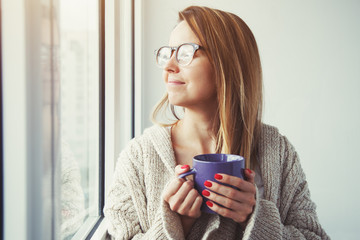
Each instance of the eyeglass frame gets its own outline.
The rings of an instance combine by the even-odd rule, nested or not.
[[[186,66],[190,65],[190,64],[193,60],[195,54],[197,50],[200,50],[205,48],[200,45],[195,43],[184,43],[175,47],[167,46],[163,46],[158,49],[154,50],[154,53],[156,57],[156,61],[157,65],[161,68],[164,68],[164,66],[161,66],[158,62],[159,51],[163,48],[170,48],[171,52],[169,60],[165,63],[168,63],[170,60],[172,56],[174,51],[175,51],[175,58],[177,62],[180,66]],[[191,59],[188,63],[184,65],[180,64],[180,63],[177,56],[179,48],[184,45],[189,45],[193,46],[193,51]]]

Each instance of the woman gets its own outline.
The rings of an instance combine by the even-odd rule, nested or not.
[[[154,111],[154,118],[165,107],[170,105],[175,116],[174,106],[181,106],[184,110],[183,117],[171,125],[156,125],[146,130],[143,135],[132,140],[119,157],[113,183],[104,211],[109,223],[109,233],[116,239],[283,239],[329,239],[319,224],[314,204],[311,200],[307,184],[295,150],[284,136],[280,135],[276,129],[261,123],[262,88],[261,67],[257,46],[253,35],[245,23],[234,14],[204,7],[189,7],[179,13],[179,23],[171,33],[169,47],[160,48],[157,52],[157,63],[164,69],[163,74],[167,89],[167,93]],[[177,179],[178,175],[191,169],[192,156],[204,153],[229,153],[243,155],[246,159],[246,180],[223,174],[217,174],[218,181],[237,187],[237,190],[209,181],[204,183],[208,190],[199,194],[194,188],[192,180]],[[202,201],[201,194],[207,198],[206,204],[218,214],[201,213],[200,208]]]

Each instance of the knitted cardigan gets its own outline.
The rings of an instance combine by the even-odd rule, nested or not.
[[[186,239],[276,239],[329,239],[319,223],[315,208],[315,204],[311,201],[308,186],[296,152],[286,137],[282,136],[276,128],[263,124],[259,153],[259,163],[264,185],[264,195],[262,199],[257,198],[254,210],[244,231],[232,220],[218,215],[204,213],[195,223]],[[108,232],[114,239],[185,239],[181,223],[178,214],[170,210],[169,205],[160,197],[166,185],[174,176],[174,169],[176,165],[171,139],[170,128],[155,126],[145,130],[143,135],[132,140],[119,156],[112,185],[108,194],[104,210],[105,217],[109,223]]]

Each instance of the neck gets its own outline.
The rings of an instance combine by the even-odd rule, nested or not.
[[[190,109],[186,109],[184,115],[183,119],[178,122],[175,127],[176,131],[174,131],[176,142],[181,145],[185,145],[190,148],[194,148],[198,151],[202,153],[210,153],[215,152],[215,146],[216,148],[215,139],[215,134],[213,131],[214,118],[215,114],[214,112],[207,112],[193,111]]]

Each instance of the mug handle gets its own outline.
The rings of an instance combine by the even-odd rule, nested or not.
[[[197,172],[195,168],[190,169],[188,172],[187,172],[179,175],[178,178],[183,178],[189,175],[197,174],[195,173]]]

